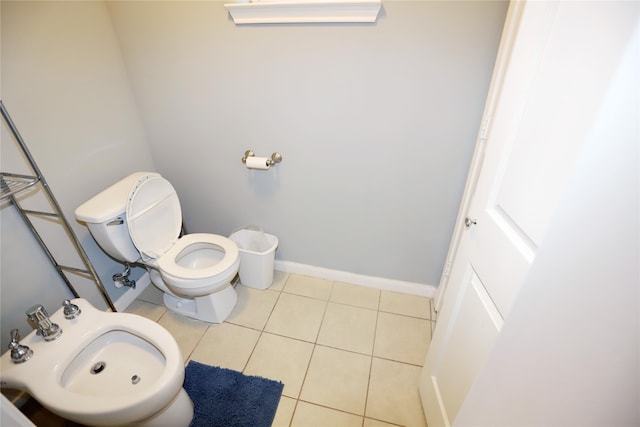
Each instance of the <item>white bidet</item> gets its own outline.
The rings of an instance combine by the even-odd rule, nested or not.
[[[181,352],[174,338],[161,325],[135,314],[103,312],[96,309],[86,300],[79,298],[71,301],[80,309],[80,315],[72,319],[66,318],[61,307],[49,320],[58,325],[62,332],[57,338],[47,341],[34,330],[19,342],[21,346],[27,346],[34,352],[27,360],[13,361],[9,350],[0,357],[1,364],[0,379],[2,386],[25,390],[44,407],[64,418],[89,426],[188,426],[193,416],[193,404],[183,388],[184,364]]]

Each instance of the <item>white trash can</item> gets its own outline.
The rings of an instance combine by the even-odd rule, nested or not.
[[[246,227],[232,233],[229,238],[237,244],[239,248],[240,261],[239,274],[241,284],[245,286],[263,290],[269,287],[273,281],[274,274],[275,252],[278,245],[278,241],[277,237],[263,232],[262,230]]]

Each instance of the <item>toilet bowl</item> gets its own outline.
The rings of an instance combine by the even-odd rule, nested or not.
[[[169,309],[179,314],[213,323],[223,322],[232,311],[237,301],[237,295],[230,282],[238,272],[240,260],[237,244],[226,237],[207,233],[197,233],[180,236],[182,225],[182,215],[179,199],[172,185],[157,173],[139,172],[130,175],[97,195],[76,209],[76,219],[87,223],[89,230],[103,250],[120,261],[143,264],[150,273],[151,282],[165,293],[163,300]]]
[[[176,293],[188,297],[196,297],[219,291],[231,281],[239,269],[239,250],[237,244],[227,238],[212,234],[196,233],[186,235],[179,239],[162,257],[157,260],[157,266],[165,283]]]
[[[58,324],[63,332],[55,341],[46,341],[34,330],[19,342],[33,350],[33,355],[21,364],[11,361],[10,351],[3,354],[0,360],[1,365],[0,378],[3,387],[15,388],[26,391],[44,407],[66,419],[90,426],[188,426],[193,416],[193,405],[182,386],[184,379],[184,361],[176,340],[163,327],[148,319],[132,314],[103,312],[96,309],[86,300],[79,298],[71,301],[80,308],[80,315],[73,319],[65,318],[62,307],[50,317],[51,322]]]

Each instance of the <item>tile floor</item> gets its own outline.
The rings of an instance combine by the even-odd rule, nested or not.
[[[435,324],[435,316],[430,298],[420,297],[276,271],[274,282],[269,289],[262,291],[238,285],[238,304],[229,318],[222,324],[214,325],[178,316],[164,308],[159,290],[151,286],[126,310],[158,322],[173,334],[181,348],[185,359],[228,368],[284,382],[284,388],[273,426],[351,426],[372,427],[395,426],[426,426],[417,389],[419,375]]]

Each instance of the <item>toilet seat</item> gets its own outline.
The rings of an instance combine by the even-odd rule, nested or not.
[[[208,278],[215,280],[216,276],[227,275],[227,270],[236,267],[239,263],[239,250],[236,243],[225,237],[213,234],[199,233],[195,233],[186,235],[179,239],[162,257],[157,260],[157,265],[161,272],[187,280],[198,280]],[[179,264],[180,257],[199,251],[207,251],[210,250],[215,250],[223,253],[223,258],[216,262],[204,267],[189,267]]]
[[[150,173],[138,179],[129,192],[126,208],[126,219],[132,241],[140,253],[143,261],[157,268],[169,287],[181,294],[194,296],[216,291],[218,287],[227,285],[239,269],[239,251],[236,243],[225,237],[206,233],[195,233],[179,237],[182,224],[181,208],[176,192],[172,185],[158,174]],[[180,262],[184,257],[191,254],[198,260],[194,265],[188,266]],[[222,256],[212,256],[211,251],[220,252]]]

